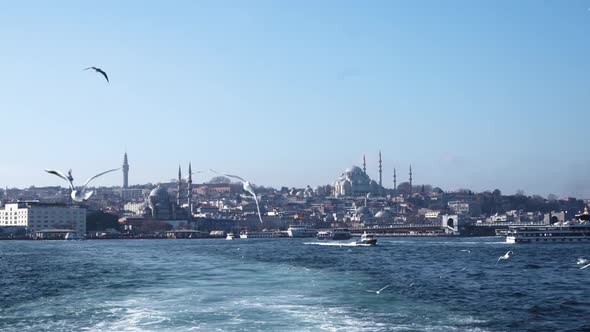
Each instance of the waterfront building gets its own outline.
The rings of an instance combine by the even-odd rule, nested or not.
[[[481,207],[478,203],[474,202],[460,201],[449,201],[447,204],[449,208],[453,213],[457,214],[461,214],[475,216],[479,216],[481,213]]]
[[[54,204],[35,202],[18,202],[16,203],[9,203],[0,209],[0,227],[10,226],[15,227],[26,227],[29,231],[34,232],[53,229],[68,229],[75,230],[80,236],[86,233],[86,209],[76,206],[70,206],[63,204]]]

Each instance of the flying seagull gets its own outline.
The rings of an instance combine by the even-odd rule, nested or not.
[[[67,175],[59,171],[47,169],[45,169],[46,172],[57,176],[67,181],[68,181],[69,185],[71,189],[71,197],[74,201],[79,202],[83,202],[88,200],[92,195],[94,191],[86,191],[86,187],[90,181],[94,179],[107,173],[119,170],[120,168],[112,169],[98,174],[87,179],[85,183],[79,188],[77,190],[73,183],[72,171],[70,169],[67,174]]]
[[[378,295],[384,290],[392,285],[389,284],[376,291],[368,290],[366,291],[372,293],[373,293],[373,292],[377,294]],[[413,286],[413,283],[412,284]]]
[[[110,84],[109,79],[107,75],[102,69],[101,69],[93,66],[91,67],[85,68],[84,70],[92,69],[101,74],[104,76],[108,84],[109,82]]]
[[[513,253],[512,251],[508,251],[507,253],[502,256],[499,257],[496,263],[496,266],[500,260],[505,260],[510,258]]]
[[[203,173],[203,171],[194,171],[190,173],[189,174],[189,175],[184,178],[188,180],[188,178],[192,175],[200,173]]]
[[[588,259],[582,258],[581,257],[577,259],[577,263],[578,265],[582,265],[590,263],[590,261]]]
[[[212,169],[209,170],[213,172],[214,173],[219,174],[228,177],[236,179],[242,182],[243,186],[243,189],[249,193],[254,197],[260,222],[263,223],[259,206],[259,202],[257,196],[250,183],[242,178],[236,175],[226,174],[218,172]]]

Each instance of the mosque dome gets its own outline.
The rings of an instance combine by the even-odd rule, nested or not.
[[[155,188],[150,192],[149,197],[151,197],[158,198],[160,200],[164,200],[162,199],[168,200],[169,196],[168,191],[164,188],[160,186],[159,186]]]
[[[383,210],[378,212],[377,212],[374,217],[380,219],[392,218],[390,212]]]
[[[368,207],[364,206],[361,206],[363,207],[359,207],[356,211],[356,214],[359,215],[370,215],[370,211]]]
[[[356,166],[352,166],[348,168],[344,171],[344,173],[351,174],[364,174],[364,173],[360,167]]]

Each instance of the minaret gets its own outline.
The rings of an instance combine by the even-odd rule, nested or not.
[[[394,186],[394,190],[397,190],[397,182],[396,173],[396,169],[394,168],[393,178]]]
[[[178,177],[177,194],[177,205],[180,206],[181,206],[181,199],[182,181],[181,170],[181,166],[179,165],[178,173]]]
[[[409,171],[409,181],[410,189],[410,193],[412,193],[412,188],[413,190],[412,183],[412,168],[410,164]]]
[[[379,185],[381,189],[382,187],[382,164],[381,151],[379,151]]]
[[[122,168],[123,174],[123,189],[127,189],[128,187],[128,177],[129,167],[127,153],[125,152],[124,156],[124,160]]]
[[[366,162],[365,155],[363,155],[363,171],[366,175]]]
[[[188,174],[187,187],[187,201],[189,208],[190,213],[190,217],[192,217],[193,210],[192,203],[192,172],[191,163],[189,162]]]

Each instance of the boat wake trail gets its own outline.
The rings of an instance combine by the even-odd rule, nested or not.
[[[309,245],[326,246],[346,247],[367,247],[372,245],[366,244],[358,244],[355,242],[343,243],[323,242],[304,242],[305,245]]]

